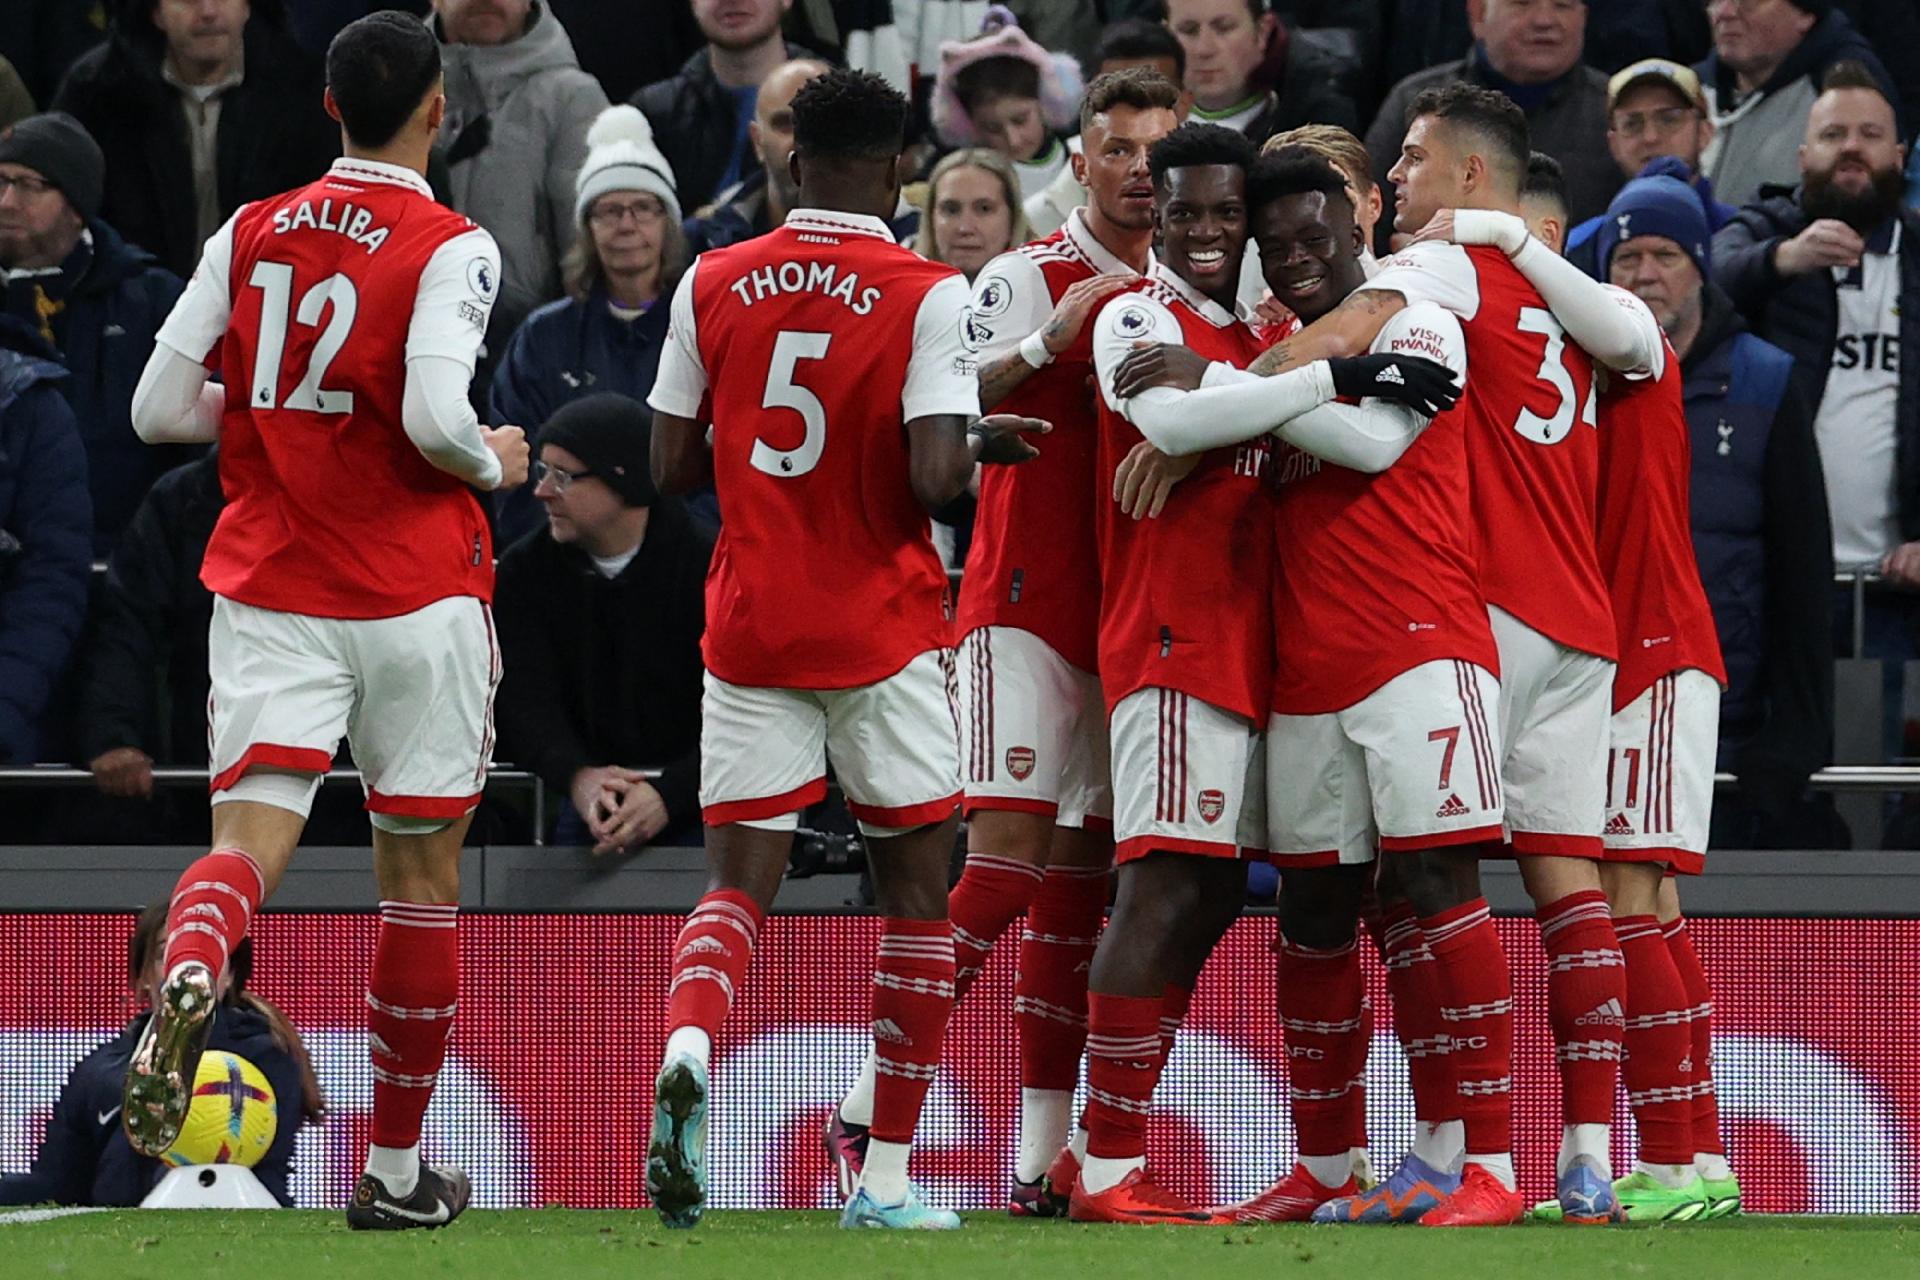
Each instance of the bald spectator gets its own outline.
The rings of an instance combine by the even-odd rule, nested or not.
[[[1866,591],[1864,656],[1884,663],[1883,742],[1890,753],[1901,744],[1903,665],[1920,653],[1920,361],[1900,356],[1920,349],[1920,214],[1902,206],[1903,149],[1897,141],[1894,109],[1869,70],[1856,62],[1833,66],[1809,112],[1800,159],[1801,185],[1789,195],[1776,195],[1742,209],[1713,239],[1712,273],[1758,334],[1794,356],[1799,387],[1811,405],[1831,517],[1835,568],[1884,576]],[[1834,630],[1838,653],[1852,653],[1852,592],[1841,590],[1835,601]]]
[[[1185,49],[1185,86],[1193,100],[1192,119],[1240,130],[1257,145],[1276,132],[1314,121],[1359,128],[1356,105],[1339,90],[1334,60],[1281,25],[1262,0],[1166,0],[1166,23]]]
[[[1468,8],[1475,44],[1467,56],[1408,76],[1392,89],[1366,137],[1377,180],[1385,187],[1387,173],[1399,158],[1407,123],[1406,112],[1415,95],[1428,88],[1462,80],[1507,94],[1527,115],[1532,149],[1551,155],[1563,168],[1571,217],[1577,221],[1598,215],[1621,184],[1621,174],[1606,149],[1607,77],[1582,63],[1587,6],[1579,0],[1472,0]]]
[[[1898,100],[1890,77],[1861,33],[1827,0],[1708,0],[1715,49],[1698,67],[1716,132],[1703,157],[1703,165],[1722,199],[1741,206],[1760,199],[1762,185],[1792,186],[1801,180],[1797,148],[1819,87],[1830,67],[1845,60],[1863,64],[1891,101]]]
[[[1698,76],[1691,68],[1664,58],[1646,58],[1621,69],[1608,82],[1608,148],[1623,178],[1665,175],[1688,183],[1700,201],[1710,234],[1730,219],[1736,209],[1718,200],[1710,180],[1701,172],[1701,155],[1714,133]],[[1566,257],[1598,277],[1594,240],[1605,219],[1601,214],[1576,225],[1567,238]]]
[[[761,86],[783,63],[815,56],[811,51],[783,40],[780,23],[792,0],[692,0],[693,14],[707,42],[671,77],[643,87],[631,101],[651,119],[656,137],[676,175],[683,205],[690,210],[702,208],[734,185],[760,172],[761,164],[749,137]]]
[[[757,94],[755,111],[747,136],[756,163],[751,175],[724,194],[709,216],[691,218],[687,225],[689,243],[695,255],[708,249],[727,246],[765,233],[782,225],[797,201],[797,187],[786,161],[793,148],[792,99],[802,85],[828,70],[826,63],[805,57],[783,64],[768,76]]]
[[[318,179],[339,151],[339,128],[324,114],[321,70],[265,8],[255,14],[247,0],[131,0],[116,10],[107,41],[74,62],[52,103],[52,110],[69,113],[82,123],[104,152],[107,175],[100,215],[128,240],[156,255],[162,265],[183,279],[193,274],[204,242],[241,205]]]
[[[558,20],[529,0],[434,0],[433,29],[441,43],[447,111],[441,139],[451,176],[452,205],[492,233],[502,252],[502,282],[488,328],[488,351],[496,355],[523,318],[562,292],[561,262],[576,233],[575,180],[586,155],[588,127],[609,103],[598,83],[580,69],[571,42]]]

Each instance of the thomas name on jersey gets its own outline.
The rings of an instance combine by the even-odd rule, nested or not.
[[[273,229],[276,235],[306,228],[336,232],[363,246],[368,254],[376,252],[391,234],[388,226],[374,226],[375,216],[371,210],[342,199],[337,212],[332,198],[322,198],[317,213],[312,200],[305,200],[290,208],[278,209],[273,216]]]
[[[760,267],[732,281],[728,286],[748,308],[761,299],[786,293],[815,292],[840,300],[856,315],[867,316],[884,295],[879,287],[860,288],[858,273],[844,270],[838,263],[817,260],[806,263],[790,261]],[[815,238],[802,236],[803,240]]]

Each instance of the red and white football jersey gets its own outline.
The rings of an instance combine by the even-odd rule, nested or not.
[[[872,684],[898,671],[923,652],[948,646],[947,580],[924,512],[911,490],[906,422],[927,416],[978,416],[977,365],[963,319],[969,293],[962,275],[896,244],[883,222],[870,216],[798,209],[773,233],[702,255],[685,274],[673,301],[670,330],[649,402],[655,410],[694,420],[710,412],[715,485],[725,516],[709,571],[704,655],[709,672],[733,685],[834,690]]]
[[[1613,709],[1623,709],[1663,676],[1689,667],[1705,672],[1724,685],[1726,678],[1713,617],[1699,573],[1690,527],[1690,435],[1684,409],[1680,361],[1662,337],[1664,363],[1657,377],[1635,379],[1608,374],[1599,402],[1602,468],[1599,495],[1599,553],[1617,623],[1619,654],[1613,689]]]
[[[342,158],[317,183],[244,206],[209,241],[189,288],[159,333],[158,341],[194,360],[216,356],[228,398],[220,430],[219,470],[226,503],[208,546],[200,578],[215,593],[256,607],[305,615],[352,619],[398,616],[452,595],[490,599],[493,577],[490,531],[478,502],[464,482],[430,464],[405,433],[401,417],[407,359],[428,356],[450,358],[472,369],[499,286],[500,258],[490,234],[437,202],[419,174],[395,165]]]
[[[1376,475],[1340,467],[1281,443],[1272,468],[1278,497],[1274,519],[1277,584],[1274,599],[1275,668],[1272,709],[1284,715],[1315,715],[1351,708],[1399,674],[1431,661],[1460,658],[1498,674],[1498,658],[1475,562],[1465,413],[1458,407],[1434,418],[1394,464]],[[1467,340],[1456,317],[1432,303],[1414,302],[1392,317],[1372,344],[1372,351],[1430,358],[1468,377]],[[1397,406],[1382,406],[1376,411],[1414,413]]]
[[[1610,659],[1616,655],[1614,624],[1595,545],[1599,450],[1592,361],[1565,333],[1538,293],[1498,248],[1422,243],[1395,255],[1361,288],[1397,291],[1411,302],[1434,302],[1463,321],[1471,373],[1456,411],[1465,417],[1481,585],[1486,601],[1566,647]]]
[[[1139,341],[1183,344],[1204,358],[1244,368],[1262,351],[1252,329],[1157,263],[1142,287],[1109,300],[1094,323],[1093,356],[1100,383],[1097,523],[1102,581],[1098,666],[1109,711],[1126,696],[1145,687],[1171,688],[1264,725],[1271,687],[1272,496],[1264,476],[1272,458],[1269,438],[1208,450],[1156,519],[1133,520],[1111,500],[1111,484],[1119,463],[1144,436],[1114,407],[1113,380],[1119,365]]]
[[[961,635],[987,625],[1021,628],[1039,636],[1069,662],[1085,671],[1095,670],[1100,592],[1095,517],[1096,420],[1092,376],[1092,324],[1087,324],[1072,346],[1034,373],[992,411],[1037,417],[1053,424],[1037,458],[1017,467],[990,467],[983,472],[955,630]],[[1086,228],[1083,210],[1075,210],[1059,232],[999,256],[976,279],[968,317],[983,365],[1009,353],[1046,322],[1062,294],[1075,282],[1104,274],[1134,274],[1129,266],[1112,255]]]

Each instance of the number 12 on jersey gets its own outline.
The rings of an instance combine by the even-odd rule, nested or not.
[[[349,336],[357,311],[357,292],[350,277],[337,273],[309,288],[301,297],[296,310],[292,305],[294,270],[291,264],[263,259],[256,262],[247,284],[262,291],[263,295],[249,404],[256,409],[282,408],[334,415],[353,412],[353,393],[323,388],[319,385]],[[328,324],[314,345],[307,366],[297,385],[282,402],[277,400],[289,321],[316,328],[329,302],[332,309]]]

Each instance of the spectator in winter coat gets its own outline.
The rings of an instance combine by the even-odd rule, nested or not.
[[[1606,75],[1582,64],[1587,5],[1579,0],[1479,0],[1469,11],[1476,43],[1466,56],[1408,76],[1392,88],[1365,138],[1382,190],[1389,189],[1387,174],[1400,157],[1410,103],[1423,90],[1460,80],[1506,93],[1527,115],[1532,148],[1553,157],[1561,166],[1567,190],[1570,216],[1576,223],[1599,214],[1622,182],[1622,175],[1606,148],[1608,83]],[[1384,237],[1392,229],[1389,219],[1380,234]]]
[[[0,764],[23,765],[38,761],[45,712],[79,634],[86,606],[92,523],[84,451],[68,404],[56,388],[66,373],[56,362],[5,348],[16,335],[12,319],[0,316]]]
[[[1739,206],[1755,202],[1765,184],[1791,186],[1800,180],[1797,150],[1813,103],[1828,69],[1842,61],[1857,61],[1869,70],[1891,102],[1899,101],[1890,76],[1853,24],[1827,0],[1714,0],[1708,5],[1715,50],[1696,68],[1706,92],[1715,135],[1704,151],[1701,165],[1722,199]]]
[[[634,850],[652,843],[698,842],[700,707],[703,683],[704,582],[714,542],[674,500],[656,494],[649,473],[650,418],[641,405],[621,395],[597,394],[563,406],[540,433],[537,492],[548,524],[514,544],[500,558],[494,610],[505,673],[496,704],[502,756],[532,770],[572,802],[559,814],[554,843],[591,846],[595,854]],[[660,769],[656,778],[641,777],[642,769]]]
[[[62,1088],[30,1172],[0,1176],[0,1206],[51,1203],[68,1206],[138,1207],[165,1171],[159,1160],[135,1154],[118,1117],[128,1064],[163,976],[167,903],[160,900],[142,911],[128,944],[128,980],[131,996],[144,1009],[122,1030],[75,1065]],[[207,1049],[233,1052],[258,1067],[273,1088],[277,1114],[275,1138],[252,1172],[283,1207],[292,1205],[290,1182],[296,1139],[301,1126],[325,1120],[325,1100],[301,1035],[277,1006],[245,990],[253,970],[253,941],[244,939],[232,953],[211,1022]]]
[[[754,117],[748,127],[748,141],[757,165],[749,176],[720,194],[710,214],[688,218],[684,228],[693,255],[764,234],[782,225],[788,212],[797,205],[797,186],[787,161],[793,149],[792,98],[804,84],[829,70],[827,64],[809,57],[782,64],[766,77],[757,93]]]
[[[608,102],[599,84],[579,68],[573,46],[557,19],[531,0],[434,0],[433,28],[442,45],[447,115],[442,134],[451,179],[452,205],[493,234],[502,254],[502,282],[488,327],[488,353],[495,358],[515,328],[534,308],[561,295],[561,262],[577,231],[575,180],[586,153],[588,128]]]
[[[678,180],[683,205],[690,211],[704,207],[727,189],[759,172],[760,163],[747,139],[760,87],[781,64],[817,55],[781,39],[781,19],[792,0],[693,0],[693,14],[706,38],[707,45],[690,57],[675,76],[642,87],[631,102],[647,115]]]
[[[104,152],[107,175],[99,215],[128,240],[153,253],[168,270],[184,280],[195,269],[204,241],[243,204],[320,178],[339,150],[339,129],[325,116],[320,69],[278,24],[279,5],[264,0],[129,0],[113,21],[107,42],[74,63],[51,106],[80,120]]]
[[[1756,333],[1794,356],[1796,380],[1812,411],[1832,525],[1834,565],[1838,570],[1879,575],[1885,580],[1865,592],[1865,650],[1858,655],[1883,662],[1883,746],[1898,752],[1903,735],[1903,667],[1920,649],[1920,362],[1900,355],[1920,350],[1920,214],[1901,205],[1903,152],[1896,139],[1894,110],[1866,67],[1843,63],[1832,68],[1809,114],[1800,158],[1801,184],[1790,193],[1770,193],[1738,213],[1713,239],[1713,275]],[[1836,652],[1853,653],[1853,593],[1842,589],[1833,603]]]
[[[1275,133],[1309,123],[1335,124],[1358,131],[1360,125],[1356,106],[1339,88],[1332,59],[1282,26],[1263,0],[1166,0],[1166,22],[1185,49],[1185,87],[1193,98],[1192,120],[1238,129],[1258,145]]]
[[[182,291],[183,283],[96,216],[105,177],[103,155],[83,127],[69,116],[53,113],[22,120],[0,143],[0,279],[4,279],[4,310],[33,329],[72,375],[60,385],[72,408],[86,449],[94,520],[93,555],[105,559],[154,478],[192,455],[180,447],[155,449],[140,442],[129,421],[132,395],[159,328]]]
[[[539,308],[514,334],[491,380],[492,420],[533,426],[548,421],[563,404],[592,394],[614,392],[638,402],[645,416],[644,398],[651,390],[668,321],[668,302],[691,257],[683,232],[673,172],[655,143],[646,116],[625,104],[606,109],[588,134],[590,152],[578,175],[572,223],[579,230],[565,264],[566,298]],[[532,481],[495,498],[497,544],[505,546],[547,523]],[[710,502],[701,509],[708,519],[718,521]]]
[[[1685,406],[1691,439],[1691,527],[1699,569],[1714,615],[1728,682],[1720,703],[1719,768],[1739,775],[1740,791],[1715,802],[1713,844],[1737,848],[1805,847],[1793,825],[1809,774],[1831,759],[1834,662],[1827,615],[1833,565],[1830,527],[1810,411],[1792,377],[1793,357],[1748,331],[1729,300],[1709,279],[1709,223],[1695,193],[1674,178],[1657,177],[1630,181],[1610,206],[1596,245],[1609,282],[1633,292],[1653,310],[1682,364]]]

